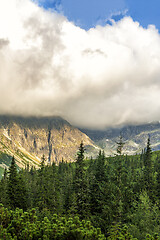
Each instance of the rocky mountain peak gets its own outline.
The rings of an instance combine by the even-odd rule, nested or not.
[[[91,139],[85,134],[76,128],[72,126],[65,120],[59,117],[28,117],[28,118],[12,116],[0,116],[0,151],[4,152],[10,155],[14,155],[18,165],[23,168],[27,164],[38,166],[40,162],[43,155],[45,156],[46,162],[50,163],[54,162],[58,163],[63,160],[66,161],[74,161],[79,146],[82,140],[85,145],[94,148],[94,145]]]

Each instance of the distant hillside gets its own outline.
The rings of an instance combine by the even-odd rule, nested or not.
[[[95,146],[92,140],[85,134],[76,128],[72,126],[66,121],[59,117],[43,117],[39,118],[34,117],[22,118],[24,117],[6,116],[0,116],[0,154],[5,154],[2,156],[5,156],[4,160],[0,156],[0,167],[1,169],[5,167],[5,158],[10,159],[11,156],[15,155],[16,162],[19,167],[25,167],[26,165],[38,167],[40,163],[42,155],[45,154],[46,162],[50,163],[54,162],[58,163],[63,160],[66,161],[75,161],[76,153],[82,140],[87,150],[88,155],[97,154],[99,149]],[[8,160],[6,166],[10,162]]]
[[[124,153],[128,154],[132,155],[130,154],[140,153],[146,146],[148,136],[150,136],[152,149],[153,151],[160,150],[160,123],[156,121],[156,123],[145,124],[141,125],[134,125],[126,126],[119,128],[109,128],[103,131],[97,130],[93,130],[81,129],[81,132],[82,131],[88,135],[95,143],[105,150],[106,154],[111,155],[113,155],[116,151],[117,146],[116,142],[121,134],[125,143],[124,148]]]

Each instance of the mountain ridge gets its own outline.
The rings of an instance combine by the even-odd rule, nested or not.
[[[116,143],[121,134],[125,143],[125,144],[123,149],[125,154],[129,154],[130,155],[140,153],[146,146],[148,137],[150,137],[151,141],[152,149],[154,151],[160,150],[160,123],[158,122],[151,122],[153,123],[149,123],[138,125],[129,125],[120,127],[110,128],[103,130],[95,130],[81,129],[81,132],[82,131],[88,135],[98,146],[104,149],[107,155],[114,155],[116,152],[117,145]]]
[[[8,167],[12,156],[14,155],[18,166],[23,168],[29,165],[38,168],[40,164],[42,156],[44,155],[46,160],[46,164],[50,164],[54,162],[57,164],[63,160],[71,162],[75,160],[80,143],[83,141],[86,149],[86,156],[94,156],[98,155],[99,149],[104,149],[106,156],[113,156],[116,152],[118,138],[121,134],[125,143],[123,150],[123,153],[128,155],[139,154],[146,146],[148,136],[150,136],[153,151],[160,150],[160,122],[137,125],[130,125],[117,128],[110,128],[103,130],[98,130],[78,129],[62,118],[57,116],[55,117],[26,117],[14,116],[0,115],[0,172],[6,167]]]
[[[16,162],[19,167],[24,167],[27,165],[31,166],[38,167],[41,161],[42,156],[44,155],[46,159],[46,163],[50,163],[55,162],[57,165],[61,160],[68,161],[75,161],[76,153],[82,140],[87,149],[89,148],[98,152],[98,147],[95,146],[93,141],[84,133],[83,133],[78,129],[73,126],[65,120],[60,117],[27,117],[27,118],[16,116],[4,116],[0,115],[0,152],[7,154],[9,156],[15,156]],[[89,149],[88,155],[90,151]]]

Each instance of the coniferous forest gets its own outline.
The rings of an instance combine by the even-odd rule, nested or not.
[[[134,239],[151,239],[153,240],[160,239],[160,156],[160,152],[152,152],[149,138],[145,148],[140,155],[128,156],[123,154],[123,142],[121,137],[117,145],[117,155],[113,157],[105,157],[105,153],[100,151],[96,159],[84,159],[85,150],[82,142],[80,146],[74,163],[61,162],[58,166],[53,163],[47,166],[43,155],[40,168],[37,170],[32,167],[28,166],[24,169],[17,170],[14,157],[8,170],[5,170],[4,175],[0,182],[0,239],[12,240],[31,239],[38,240],[42,239],[71,240],[82,240],[125,239],[129,240]]]

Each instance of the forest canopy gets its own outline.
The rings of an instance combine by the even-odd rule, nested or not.
[[[38,170],[28,165],[25,169],[17,170],[14,157],[8,170],[6,169],[3,177],[0,182],[0,234],[1,239],[75,239],[79,240],[84,239],[141,239],[159,239],[160,227],[159,223],[160,219],[160,211],[159,207],[160,199],[160,152],[152,152],[149,138],[145,149],[140,155],[128,156],[123,154],[123,142],[121,138],[117,145],[117,154],[113,157],[105,157],[104,152],[100,151],[96,159],[85,159],[84,154],[85,150],[82,142],[80,146],[74,163],[69,163],[62,161],[58,166],[54,163],[50,165],[46,165],[44,155],[40,167]]]

